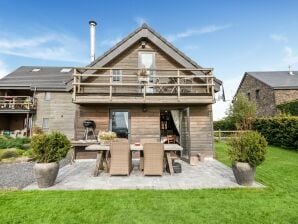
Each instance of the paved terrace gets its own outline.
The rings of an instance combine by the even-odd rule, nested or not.
[[[165,172],[163,177],[158,177],[144,176],[143,173],[138,170],[138,166],[135,165],[133,170],[130,176],[110,176],[106,173],[102,173],[97,177],[92,176],[95,165],[95,160],[77,160],[74,164],[70,164],[60,169],[55,185],[46,189],[51,190],[76,190],[99,189],[111,190],[112,189],[190,189],[217,188],[237,188],[242,186],[237,184],[231,169],[218,161],[211,159],[200,163],[196,166],[192,166],[184,162],[180,161],[182,165],[182,173],[171,176]],[[25,188],[25,190],[32,190],[39,189],[36,183],[33,183]],[[263,185],[256,183],[252,187],[262,187]],[[134,161],[135,164],[138,161]]]

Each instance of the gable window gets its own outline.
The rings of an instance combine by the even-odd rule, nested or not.
[[[46,101],[50,101],[51,99],[51,93],[49,92],[45,92],[44,99]]]
[[[258,88],[256,91],[256,98],[257,100],[260,99],[260,90]]]
[[[122,82],[122,70],[112,70],[112,82]]]
[[[49,118],[43,118],[42,127],[42,129],[49,129]]]
[[[248,91],[247,96],[248,100],[251,100],[251,95]]]

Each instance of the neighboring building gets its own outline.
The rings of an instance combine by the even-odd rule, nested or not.
[[[38,126],[47,131],[58,130],[67,134],[69,138],[82,139],[84,135],[83,120],[93,120],[96,124],[96,134],[102,130],[110,130],[116,132],[119,138],[126,138],[131,142],[138,142],[142,139],[155,139],[162,142],[168,134],[177,135],[177,141],[184,148],[183,159],[190,161],[198,156],[207,157],[214,157],[213,136],[212,105],[215,101],[214,93],[220,90],[221,81],[216,79],[212,74],[212,69],[202,67],[181,52],[151,28],[144,24],[86,67],[73,69],[50,67],[22,67],[0,80],[0,86],[3,100],[1,104],[0,117],[8,123],[1,123],[0,130],[13,130]],[[28,110],[25,106],[20,109],[13,108],[6,103],[12,102],[11,97],[16,99],[21,96],[27,96],[32,101]],[[87,157],[87,151],[77,151],[77,158]],[[95,49],[91,49],[91,58],[93,61]],[[18,126],[14,125],[15,121],[18,121]]]
[[[278,112],[277,105],[296,100],[298,99],[298,71],[268,71],[266,72],[246,72],[244,75],[236,93],[236,94],[242,93],[246,95],[252,101],[256,102],[257,110],[257,116],[275,116]]]

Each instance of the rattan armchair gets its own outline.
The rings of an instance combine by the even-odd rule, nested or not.
[[[112,142],[110,148],[111,157],[110,170],[110,175],[129,175],[132,169],[132,161],[130,147],[128,143],[122,142]]]
[[[164,149],[164,145],[161,143],[145,143],[144,146],[144,175],[158,175],[162,176],[163,174],[163,169]]]

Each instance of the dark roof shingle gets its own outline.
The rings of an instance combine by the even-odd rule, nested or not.
[[[251,76],[257,79],[271,87],[275,89],[298,89],[298,71],[293,71],[293,74],[289,74],[289,71],[267,71],[265,72],[246,72],[246,74]]]
[[[22,66],[17,69],[1,79],[0,80],[0,88],[4,89],[8,87],[11,89],[15,88],[30,89],[47,90],[68,91],[71,86],[71,82],[73,73],[73,69],[69,68],[69,71],[65,72],[61,72],[61,70],[68,67],[55,67],[33,66]],[[41,69],[38,71],[31,71],[34,69]]]

